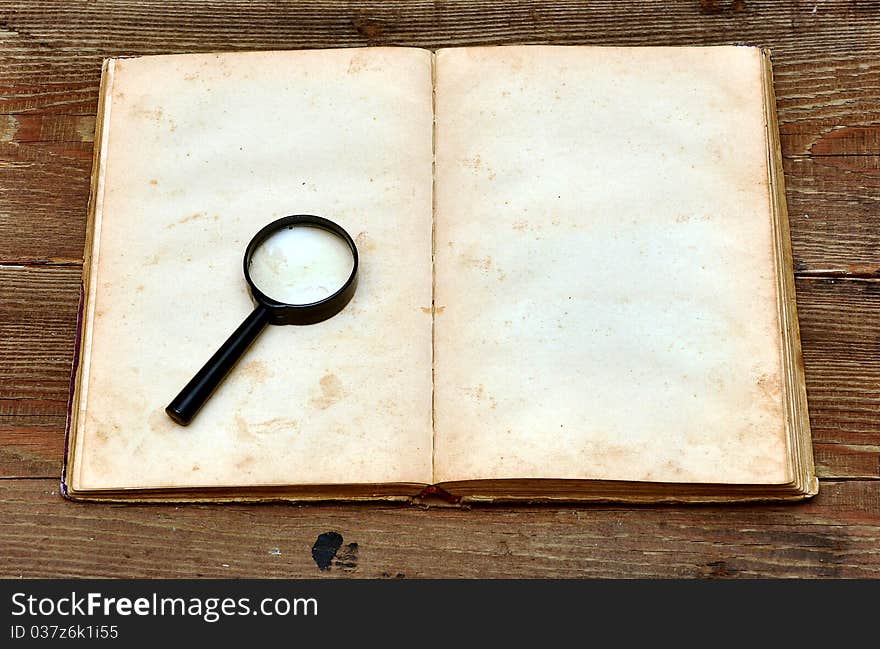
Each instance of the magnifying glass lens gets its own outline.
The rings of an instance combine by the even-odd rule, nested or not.
[[[350,247],[341,237],[325,229],[305,224],[296,224],[279,230],[271,235],[256,248],[250,260],[248,270],[253,284],[268,297],[278,302],[294,305],[310,304],[327,298],[342,288],[352,273],[354,261]]]

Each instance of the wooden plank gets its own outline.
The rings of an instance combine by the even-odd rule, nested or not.
[[[795,272],[800,274],[825,273],[863,277],[880,277],[880,228],[877,223],[880,212],[880,156],[831,156],[827,157],[800,157],[783,160]]]
[[[831,441],[814,441],[814,458],[819,476],[873,479],[880,477],[880,444],[862,443],[848,444]],[[822,430],[823,437],[827,437],[827,432]]]
[[[880,153],[878,130],[880,119],[880,42],[877,38],[878,5],[840,0],[811,3],[795,2],[630,2],[566,0],[550,4],[538,1],[464,3],[417,0],[396,3],[325,1],[204,2],[200,0],[152,2],[146,12],[142,0],[114,0],[98,3],[70,3],[50,7],[23,7],[16,0],[2,0],[0,10],[4,20],[0,33],[0,112],[10,114],[41,112],[81,115],[94,114],[101,58],[108,56],[242,49],[271,49],[387,45],[427,47],[527,43],[618,45],[707,45],[745,42],[773,47],[783,144],[788,153],[807,153],[828,137],[837,150]]]
[[[59,143],[72,142],[93,142],[96,121],[94,115],[61,115],[49,113],[33,113],[14,115],[0,115],[0,142],[15,142],[20,143],[43,142]]]
[[[59,474],[70,369],[75,339],[74,330],[79,294],[80,270],[75,267],[0,268],[0,477],[45,477]],[[820,475],[829,478],[880,478],[880,348],[880,281],[827,278],[800,278],[797,283],[798,303],[812,426]]]
[[[429,47],[476,44],[543,43],[586,44],[703,44],[750,42],[773,47],[776,87],[784,153],[788,158],[811,154],[822,159],[787,160],[796,263],[799,270],[873,276],[880,267],[880,248],[876,226],[878,157],[857,158],[880,153],[880,8],[846,2],[800,3],[655,3],[573,2],[458,3],[410,2],[388,5],[383,3],[301,2],[206,3],[193,1],[151,3],[149,13],[138,0],[114,0],[96,5],[70,5],[48,9],[0,0],[0,114],[0,202],[0,263],[75,262],[81,258],[91,159],[91,140],[101,60],[104,56],[231,49],[350,46],[389,44]],[[823,159],[846,156],[845,163]]]
[[[0,490],[0,577],[254,577],[501,577],[880,577],[880,481],[823,482],[819,496],[807,503],[768,506],[636,507],[484,506],[464,509],[377,505],[337,505],[119,506],[71,503],[59,497],[55,480],[2,480]],[[310,554],[318,535],[331,530],[342,534],[345,553],[326,572],[319,571]]]
[[[0,255],[0,263],[81,263],[82,259],[92,157],[92,144],[87,142],[0,142]]]
[[[825,278],[802,278],[797,282],[798,306],[812,431],[820,475],[879,478],[880,474],[880,383],[880,328],[880,281]]]
[[[26,478],[41,477],[59,479],[61,472],[61,461],[64,449],[64,434],[66,418],[64,414],[48,414],[40,411],[39,402],[32,404],[37,412],[30,413],[22,412],[12,415],[0,414],[0,440],[4,440],[0,451],[0,467],[3,478]]]
[[[32,268],[0,266],[0,476],[46,476],[59,475],[63,446],[70,373],[74,346],[81,271],[79,267],[54,267]]]
[[[68,386],[75,336],[76,314],[79,301],[81,271],[79,267],[48,267],[44,268],[0,267],[0,350],[0,403],[5,410],[20,402],[26,407],[30,404],[50,405],[54,408],[66,408]],[[63,409],[52,414],[64,413]]]
[[[859,45],[848,46],[844,43],[798,47],[796,29],[791,43],[779,47],[775,39],[767,43],[773,50],[774,82],[783,155],[880,155],[880,106],[876,103],[880,89],[880,56],[861,50]],[[865,27],[865,37],[878,45],[879,19],[873,18],[874,24]]]

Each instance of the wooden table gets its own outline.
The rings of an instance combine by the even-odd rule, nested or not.
[[[880,576],[880,3],[855,1],[763,2],[742,1],[634,2],[422,2],[385,3],[240,1],[228,2],[117,0],[46,2],[0,0],[0,395],[0,576],[237,577],[357,576],[362,577],[632,577]],[[378,505],[120,506],[75,504],[62,499],[58,490],[81,268],[100,63],[105,56],[226,50],[382,45],[439,46],[525,43],[643,45],[729,44],[742,42],[772,47],[811,418],[821,495],[806,504],[722,507],[531,506],[460,509]],[[319,533],[337,531],[345,538],[331,569],[320,573],[310,551]]]

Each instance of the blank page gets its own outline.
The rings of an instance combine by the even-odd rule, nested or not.
[[[113,60],[107,68],[105,122],[95,220],[95,255],[86,328],[74,489],[428,482],[431,478],[431,317],[431,288],[432,76],[430,51],[375,47],[371,49],[162,56]],[[162,411],[168,403],[253,308],[242,274],[242,257],[248,240],[266,223],[290,213],[315,213],[337,221],[355,237],[361,254],[360,281],[354,300],[338,315],[316,326],[268,326],[189,427],[176,426]]]
[[[442,50],[436,56],[435,303],[435,481],[499,478],[553,478],[736,483],[784,483],[792,479],[784,425],[781,354],[761,58],[758,48],[597,48],[514,47]]]

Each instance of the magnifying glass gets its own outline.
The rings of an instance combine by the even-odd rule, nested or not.
[[[258,231],[246,248],[243,263],[244,276],[256,305],[253,311],[164,410],[170,418],[180,425],[188,425],[216,388],[250,345],[269,323],[305,325],[323,321],[338,313],[352,298],[357,284],[358,254],[354,241],[342,227],[327,218],[311,215],[291,215],[274,221]]]

